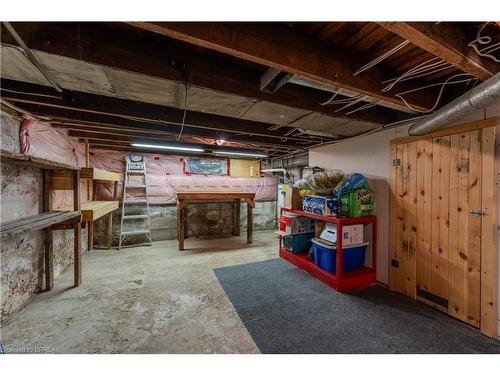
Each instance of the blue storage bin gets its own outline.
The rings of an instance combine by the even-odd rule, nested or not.
[[[293,253],[303,253],[308,251],[310,247],[310,242],[314,237],[314,232],[309,232],[305,233],[300,233],[289,235],[285,235],[283,238],[283,247],[289,251]]]
[[[312,242],[314,257],[314,261],[317,266],[326,271],[334,274],[336,270],[336,245],[331,242],[317,238],[313,238]],[[347,271],[358,268],[363,267],[366,250],[369,243],[362,243],[364,244],[352,245],[343,247],[342,267],[343,271]]]

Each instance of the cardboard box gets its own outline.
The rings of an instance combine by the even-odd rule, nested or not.
[[[288,186],[286,187],[285,196],[285,203],[284,207],[296,210],[301,210],[302,208],[302,199],[299,194],[300,189],[295,187]]]
[[[342,216],[353,217],[357,217],[368,216],[373,214],[374,202],[374,194],[372,190],[368,188],[363,188],[344,194],[340,195],[338,202],[338,214]]]
[[[314,232],[315,228],[313,219],[299,216],[285,212],[280,218],[279,223],[280,221],[280,230],[287,234],[296,234],[301,233]]]
[[[302,201],[303,207],[303,211],[309,212],[317,214],[326,216],[330,216],[335,215],[333,208],[333,197],[326,197],[314,195],[305,195]]]
[[[359,244],[363,243],[363,231],[364,229],[362,224],[352,225],[342,227],[342,242],[343,246]],[[321,233],[320,238],[337,244],[337,225],[327,222]]]

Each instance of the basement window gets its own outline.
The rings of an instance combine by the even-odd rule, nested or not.
[[[184,173],[187,174],[218,175],[229,175],[229,161],[226,159],[199,158],[191,157],[186,159],[184,163]]]

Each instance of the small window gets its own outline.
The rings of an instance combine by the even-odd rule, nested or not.
[[[193,174],[216,175],[228,175],[228,160],[224,159],[198,158],[186,158],[184,166],[184,172],[187,174]]]

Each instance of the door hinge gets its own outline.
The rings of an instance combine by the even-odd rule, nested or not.
[[[394,159],[392,160],[393,166],[397,166],[396,167],[401,165],[401,160],[399,159]]]
[[[479,209],[473,209],[475,210],[471,210],[469,213],[471,216],[482,217],[487,215],[487,213],[483,211],[482,211]]]

